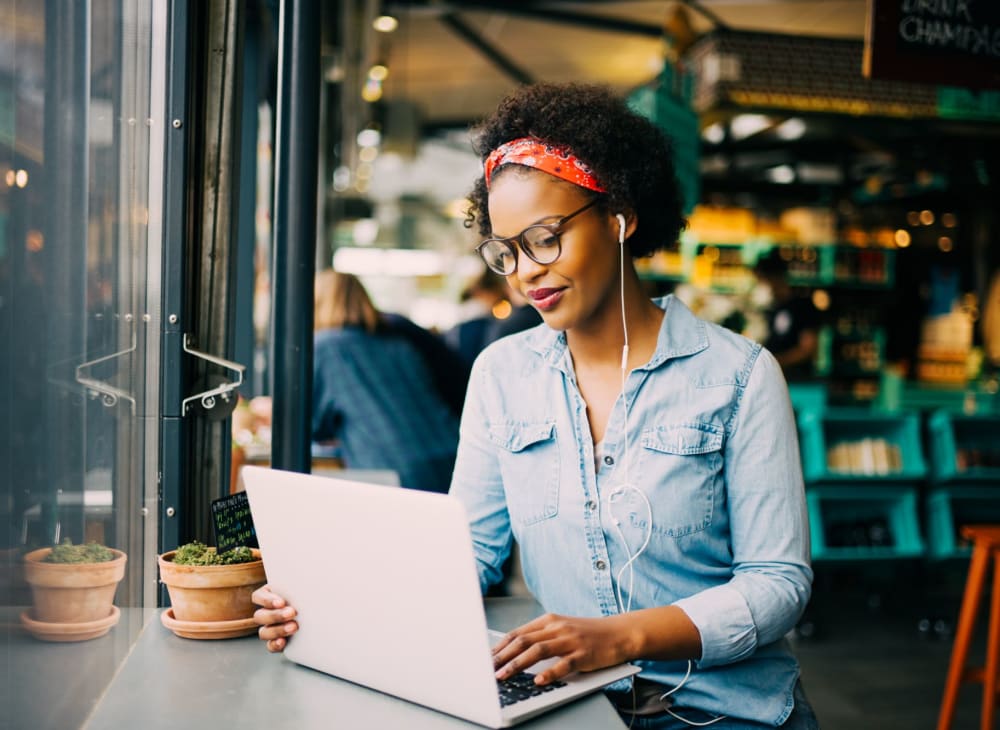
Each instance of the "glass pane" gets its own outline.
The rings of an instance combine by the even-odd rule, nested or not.
[[[51,0],[37,3],[0,2],[0,348],[0,411],[4,412],[0,450],[0,591],[8,672],[0,698],[4,718],[17,727],[80,727],[155,607],[156,484],[159,407],[159,235],[162,145],[163,68],[162,53],[164,3],[116,0]],[[55,545],[68,540],[75,544],[96,542],[113,549],[117,562],[71,568],[76,581],[89,572],[111,573],[94,581],[110,586],[99,599],[91,591],[59,589],[47,598],[41,583],[50,583],[61,566],[35,562]]]

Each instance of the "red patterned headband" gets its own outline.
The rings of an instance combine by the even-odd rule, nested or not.
[[[601,193],[606,192],[605,188],[597,181],[590,167],[566,148],[556,147],[531,137],[523,137],[502,144],[490,153],[484,164],[485,181],[488,190],[493,172],[502,165],[512,163],[535,168],[590,190]]]

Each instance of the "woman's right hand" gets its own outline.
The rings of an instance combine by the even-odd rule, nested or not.
[[[280,652],[284,650],[288,640],[298,630],[298,624],[293,619],[297,613],[294,607],[287,605],[285,599],[271,591],[267,584],[253,592],[251,598],[254,604],[262,607],[255,611],[253,618],[256,624],[260,626],[258,633],[260,639],[265,641],[269,652]]]

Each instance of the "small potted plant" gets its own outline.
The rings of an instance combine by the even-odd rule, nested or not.
[[[112,604],[117,586],[124,576],[127,558],[125,553],[94,542],[75,545],[68,538],[60,545],[33,550],[24,556],[24,576],[32,591],[32,609],[21,614],[22,625],[37,638],[50,641],[80,641],[95,638],[108,632],[118,621],[121,611]]]
[[[176,634],[188,638],[211,639],[248,635],[257,629],[252,618],[255,608],[251,599],[252,592],[267,582],[259,549],[238,547],[219,554],[214,548],[195,541],[159,556],[160,579],[167,587],[172,606],[161,614],[161,621]]]

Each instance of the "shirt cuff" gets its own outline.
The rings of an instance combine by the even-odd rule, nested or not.
[[[699,631],[702,645],[702,655],[697,664],[701,668],[732,663],[744,659],[752,654],[757,645],[757,633],[749,606],[741,593],[729,585],[719,585],[673,603],[682,609]]]

